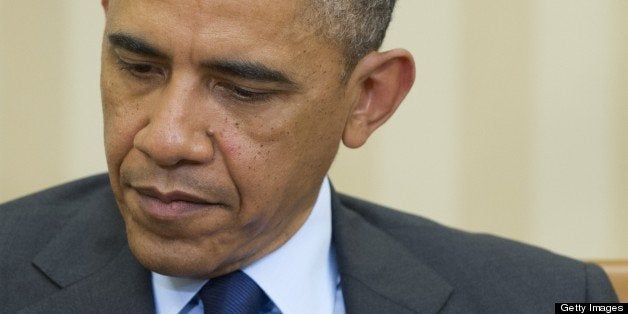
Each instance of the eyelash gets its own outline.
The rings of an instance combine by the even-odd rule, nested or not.
[[[217,85],[227,90],[233,98],[239,101],[248,102],[255,102],[264,101],[268,99],[272,94],[272,92],[266,91],[255,90],[246,88],[233,84],[229,83],[219,83]]]
[[[143,79],[149,79],[148,75],[153,74],[152,70],[156,69],[160,72],[162,72],[155,67],[149,64],[141,63],[130,63],[122,60],[118,57],[117,62],[120,69],[128,72],[132,75],[138,78]]]

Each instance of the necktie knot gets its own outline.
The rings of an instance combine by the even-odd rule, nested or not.
[[[257,314],[269,300],[267,296],[261,288],[247,275],[239,270],[234,272],[214,278],[205,284],[199,292],[199,296],[203,304],[205,314]]]

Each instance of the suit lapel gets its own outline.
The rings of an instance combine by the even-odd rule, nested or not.
[[[43,300],[24,309],[22,313],[118,313],[122,312],[137,313],[148,313],[154,311],[150,272],[138,263],[128,248],[123,222],[112,195],[108,194],[88,202],[79,212],[49,244],[35,257],[33,264],[61,289]]]
[[[436,313],[443,307],[452,291],[451,286],[430,268],[423,263],[396,240],[370,223],[366,219],[342,204],[337,194],[332,192],[333,228],[333,240],[339,267],[343,296],[347,313]]]
[[[150,272],[146,270],[137,263],[128,248],[123,248],[105,267],[93,273],[87,277],[79,280],[47,298],[25,309],[19,313],[154,313],[152,289],[150,283]]]

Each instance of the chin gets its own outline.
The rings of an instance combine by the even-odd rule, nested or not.
[[[136,258],[144,267],[152,271],[163,275],[188,278],[207,279],[233,271],[241,267],[242,263],[231,261],[228,256],[225,256],[216,249],[206,248],[200,248],[184,240],[164,239],[149,233],[143,230],[127,230],[129,247]]]
[[[179,277],[202,278],[209,278],[214,271],[216,267],[213,260],[203,256],[194,250],[187,250],[183,249],[177,244],[172,245],[156,243],[130,237],[129,242],[130,249],[139,262],[146,268],[154,272],[169,276]]]

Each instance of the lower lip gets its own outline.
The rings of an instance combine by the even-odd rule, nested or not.
[[[151,216],[160,220],[173,220],[193,214],[195,212],[206,209],[213,205],[206,203],[197,203],[185,201],[180,201],[164,202],[156,198],[147,195],[139,194],[139,204],[142,209]]]

